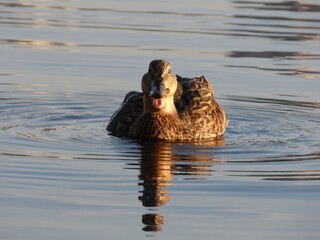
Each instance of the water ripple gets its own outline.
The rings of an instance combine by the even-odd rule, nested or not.
[[[0,154],[2,155],[38,158],[73,159],[90,160],[104,160],[109,161],[115,158],[125,161],[138,159],[142,162],[128,162],[131,169],[152,169],[161,170],[148,164],[151,163],[162,162],[167,170],[169,175],[180,176],[185,179],[206,178],[213,174],[215,165],[246,163],[257,164],[319,160],[319,153],[315,151],[317,143],[320,103],[285,99],[250,97],[227,95],[223,98],[230,120],[230,124],[225,138],[217,141],[191,145],[179,144],[147,144],[123,139],[109,138],[105,133],[106,116],[103,108],[96,106],[101,102],[108,102],[108,98],[99,93],[92,94],[86,93],[79,100],[64,98],[63,102],[59,101],[60,97],[53,94],[47,97],[39,104],[34,95],[30,95],[26,98],[4,98],[2,110],[11,114],[11,123],[2,125],[0,129],[5,135],[7,140],[17,144],[15,149],[10,148]],[[114,145],[106,146],[106,141],[118,142],[120,145],[116,149]],[[292,154],[297,149],[302,149],[308,153],[300,155]],[[26,152],[22,149],[27,145],[32,149]],[[104,152],[111,147],[114,151]],[[35,149],[44,148],[44,152]],[[90,99],[95,95],[95,100]]]
[[[232,1],[236,4],[240,4],[236,8],[247,9],[261,10],[274,11],[283,11],[304,12],[320,12],[320,5],[318,4],[306,3],[302,3],[298,1],[276,1],[272,2],[256,1]]]
[[[102,239],[111,234],[135,233],[137,228],[147,232],[147,236],[156,236],[154,232],[163,231],[162,238],[178,237],[188,239],[215,235],[219,238],[235,238],[240,235],[253,238],[293,239],[302,236],[318,236],[320,164],[320,105],[318,93],[320,21],[318,3],[295,1],[196,1],[182,5],[175,2],[115,1],[111,3],[102,1],[0,1],[1,50],[0,95],[0,165],[1,209],[4,237],[34,239],[36,232],[39,239],[54,236],[58,232],[71,239],[89,239],[94,234]],[[105,130],[108,119],[121,103],[124,93],[139,88],[139,82],[149,60],[162,57],[170,59],[178,73],[189,75],[204,74],[214,83],[219,103],[226,109],[230,122],[225,136],[217,141],[196,143],[174,143],[139,141],[111,136]],[[118,239],[136,237],[127,235]],[[175,236],[164,235],[174,232]]]

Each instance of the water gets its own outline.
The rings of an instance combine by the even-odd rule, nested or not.
[[[0,0],[0,194],[0,239],[141,239],[151,237],[161,239],[319,239],[320,193],[320,80],[320,33],[319,2],[315,0],[294,2],[286,1],[187,1],[183,3],[176,1],[86,1],[82,0],[64,1],[18,1]],[[108,119],[118,107],[127,91],[139,89],[141,76],[147,69],[149,60],[163,58],[170,61],[174,72],[184,76],[204,75],[213,83],[218,101],[225,109],[231,122],[223,140],[204,144],[149,143],[109,136],[105,130]]]

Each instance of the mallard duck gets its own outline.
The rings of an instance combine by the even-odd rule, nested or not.
[[[165,140],[168,141],[194,141],[211,140],[220,136],[225,132],[228,122],[224,111],[215,100],[212,87],[208,80],[203,76],[192,78],[184,78],[171,72],[171,66],[169,62],[164,60],[153,60],[149,65],[148,72],[143,75],[141,83],[142,92],[133,91],[128,93],[119,109],[113,114],[107,127],[108,131],[115,136],[139,139]]]

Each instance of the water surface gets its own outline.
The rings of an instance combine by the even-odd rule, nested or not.
[[[320,4],[316,1],[187,1],[183,4],[177,1],[89,1],[1,1],[0,2],[0,183],[0,239],[140,239],[151,237],[162,239],[318,239],[320,235],[318,224],[320,213],[320,96],[320,50]],[[146,142],[112,137],[105,130],[108,120],[121,103],[125,93],[131,90],[139,90],[141,76],[146,72],[149,61],[158,58],[170,60],[174,72],[183,76],[205,75],[214,86],[217,99],[227,112],[230,122],[224,138],[218,141],[194,144]]]

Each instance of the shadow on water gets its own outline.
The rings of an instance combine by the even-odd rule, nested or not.
[[[172,185],[174,176],[183,176],[185,180],[191,179],[196,180],[205,179],[205,177],[211,176],[213,163],[223,162],[220,160],[213,158],[212,153],[207,153],[203,146],[205,146],[210,149],[219,146],[223,146],[225,143],[224,139],[220,139],[215,141],[204,143],[202,143],[200,148],[190,146],[184,144],[180,145],[164,142],[139,142],[141,149],[141,158],[139,163],[128,163],[130,169],[139,169],[139,173],[138,177],[139,181],[138,185],[143,188],[139,193],[139,199],[144,207],[148,208],[150,211],[142,216],[142,223],[145,225],[143,230],[149,232],[161,231],[165,220],[164,216],[155,212],[154,208],[158,208],[166,204],[173,199],[170,195],[170,191],[165,188]],[[187,147],[181,152],[175,148],[183,146]],[[185,150],[190,148],[192,147],[192,151],[188,154]]]

